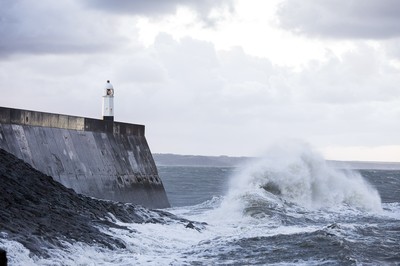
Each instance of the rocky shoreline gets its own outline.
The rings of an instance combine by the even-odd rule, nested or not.
[[[165,223],[176,222],[186,226],[190,221],[181,219],[167,212],[158,210],[151,210],[135,205],[95,199],[75,193],[72,189],[68,189],[50,177],[36,170],[28,164],[0,148],[0,227],[1,237],[16,241],[25,246],[32,254],[43,257],[48,256],[48,249],[62,248],[65,242],[69,243],[82,242],[93,246],[93,244],[111,249],[125,248],[125,244],[121,240],[102,232],[101,227],[115,227],[125,229],[115,223],[115,219],[129,223]]]

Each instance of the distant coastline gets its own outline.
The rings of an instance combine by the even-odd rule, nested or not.
[[[170,154],[154,153],[153,157],[157,166],[175,166],[198,167],[238,167],[256,158],[254,157],[245,157],[217,156],[188,155]],[[387,170],[400,170],[400,162],[377,162],[351,161],[347,161],[327,160],[328,164],[335,168],[354,169],[364,170],[364,169]]]
[[[157,166],[193,166],[202,167],[200,166],[209,167],[237,167],[255,158],[250,157],[241,157],[219,156],[213,156],[191,155],[167,154],[153,153],[153,158],[155,161]]]

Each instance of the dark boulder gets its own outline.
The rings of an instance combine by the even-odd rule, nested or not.
[[[0,249],[0,266],[7,266],[7,258],[6,251],[2,249]]]

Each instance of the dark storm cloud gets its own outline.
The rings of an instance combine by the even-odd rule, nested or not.
[[[277,13],[279,21],[281,27],[288,29],[294,32],[308,35],[335,38],[383,39],[398,37],[400,36],[400,1],[396,0],[349,0],[345,1],[339,0],[327,0],[323,1],[317,0],[305,0],[301,1],[289,0],[285,0],[281,5]]]
[[[40,1],[16,0],[1,0],[0,5],[0,57],[5,57],[17,53],[71,53],[92,52],[114,46],[108,37],[108,32],[112,31],[111,26],[103,21],[98,19],[93,23],[93,16],[89,12],[85,12],[76,2],[63,0],[55,1],[44,0]]]
[[[61,0],[54,1],[50,0],[33,1],[25,0],[0,0],[0,58],[19,53],[29,53],[33,54],[42,53],[88,53],[103,50],[111,50],[124,42],[117,32],[117,20],[113,19],[109,14],[127,14],[149,16],[159,16],[175,13],[177,7],[186,6],[196,11],[202,21],[211,26],[215,19],[209,17],[209,13],[216,7],[224,7],[233,8],[232,0],[225,0],[216,2],[212,0],[171,0],[167,1],[163,0],[142,1],[136,0],[117,0],[113,1],[103,0],[87,0],[83,1]]]

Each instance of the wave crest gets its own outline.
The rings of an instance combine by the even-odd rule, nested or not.
[[[229,192],[227,198],[228,201],[237,200],[245,200],[251,198],[262,198],[267,202],[279,200],[296,204],[306,208],[332,208],[345,206],[345,205],[368,211],[382,211],[380,196],[376,189],[371,186],[358,172],[347,170],[339,170],[329,167],[323,157],[311,149],[309,145],[302,143],[295,143],[291,142],[273,147],[269,150],[266,156],[248,165],[232,178]]]

